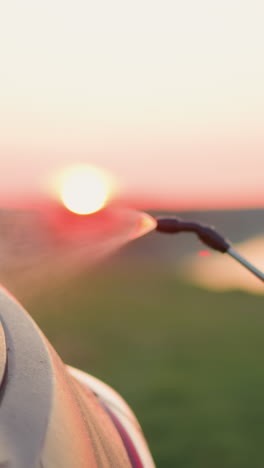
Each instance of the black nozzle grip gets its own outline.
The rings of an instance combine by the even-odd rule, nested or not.
[[[172,234],[176,233],[184,231],[183,230],[183,221],[179,218],[174,217],[170,217],[166,218],[160,217],[161,218],[157,218],[157,225],[156,230],[160,232]]]
[[[157,218],[157,226],[156,230],[160,232],[172,234],[182,232],[191,232],[195,233],[204,244],[213,249],[224,253],[231,247],[230,243],[212,227],[195,222],[191,221],[185,221],[179,218],[173,217],[166,218]]]
[[[210,247],[222,253],[225,253],[230,247],[231,246],[228,240],[218,233],[214,228],[209,226],[199,225],[199,227],[196,232],[200,240],[209,247]]]

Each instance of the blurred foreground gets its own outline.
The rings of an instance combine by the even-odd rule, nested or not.
[[[204,291],[181,283],[173,272],[145,266],[124,269],[117,265],[111,267],[104,265],[97,272],[80,275],[48,293],[42,294],[25,304],[65,361],[89,372],[110,384],[122,394],[135,411],[142,425],[157,465],[161,467],[202,468],[206,467],[259,468],[263,463],[264,391],[263,357],[264,353],[264,321],[262,297],[241,293],[216,293]]]

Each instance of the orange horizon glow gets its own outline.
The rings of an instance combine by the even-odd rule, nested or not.
[[[264,209],[264,202],[263,197],[249,198],[247,196],[232,198],[218,196],[212,197],[198,197],[194,200],[191,198],[164,197],[148,196],[136,196],[134,197],[120,194],[117,199],[122,205],[136,209],[146,211],[150,210],[153,211],[216,211],[249,210],[259,210]],[[0,201],[0,210],[26,210],[30,209],[44,211],[51,209],[53,205],[62,203],[58,190],[56,194],[52,196],[42,195],[36,196],[35,194],[29,195],[25,195],[21,193],[1,196]]]

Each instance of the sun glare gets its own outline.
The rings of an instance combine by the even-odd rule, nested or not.
[[[95,167],[84,165],[83,165],[70,168],[63,174],[59,192],[60,192],[60,197],[65,207],[76,214],[85,215],[97,212],[105,206],[113,193],[113,186],[110,177],[103,171]]]

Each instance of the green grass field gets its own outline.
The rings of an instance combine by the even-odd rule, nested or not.
[[[167,468],[261,468],[264,463],[264,321],[263,298],[240,292],[228,293],[215,293],[205,291],[180,283],[172,272],[166,271],[159,272],[146,266],[121,268],[101,266],[96,272],[86,273],[67,281],[57,289],[53,286],[48,294],[43,294],[25,304],[61,356],[66,362],[83,369],[107,382],[123,395],[136,413],[145,433],[155,460],[158,467]]]

